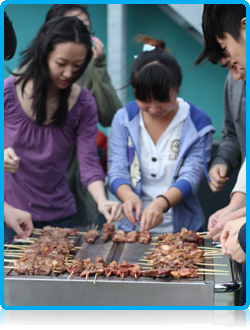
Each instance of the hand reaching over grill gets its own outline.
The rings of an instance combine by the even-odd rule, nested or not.
[[[147,206],[144,211],[141,218],[141,230],[148,230],[158,226],[159,225],[163,222],[163,212],[162,207],[158,204],[158,200],[155,200]]]
[[[142,209],[142,203],[140,199],[135,193],[131,192],[131,194],[128,199],[125,200],[122,206],[125,217],[136,226],[137,226],[137,222],[139,221],[141,215]],[[133,213],[133,212],[135,211],[135,217]]]
[[[104,200],[98,203],[98,208],[99,212],[103,214],[107,220],[108,224],[109,223],[113,221],[114,222],[122,220],[123,217],[122,212],[122,207],[120,203],[115,201],[112,201]]]

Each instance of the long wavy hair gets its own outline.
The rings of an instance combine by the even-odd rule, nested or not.
[[[47,60],[49,53],[54,50],[57,44],[68,42],[74,42],[78,44],[84,44],[87,48],[87,54],[84,62],[80,69],[77,70],[69,86],[64,89],[61,89],[59,105],[52,118],[52,123],[56,126],[63,126],[66,121],[68,113],[68,100],[71,90],[72,84],[83,74],[89,63],[92,57],[91,39],[88,30],[81,20],[75,17],[61,17],[52,19],[43,25],[29,47],[25,51],[21,53],[22,58],[18,70],[27,65],[25,72],[21,73],[18,82],[21,81],[21,90],[23,95],[26,83],[30,80],[33,80],[32,108],[35,121],[38,125],[42,125],[46,119],[47,81],[48,83],[49,72]]]
[[[165,49],[166,45],[163,41],[151,38],[145,35],[140,35],[136,38],[138,42],[142,42],[145,44],[149,44],[155,47],[155,49],[151,51],[146,51],[139,54],[132,64],[130,75],[130,83],[134,90],[135,98],[143,102],[147,102],[153,99],[162,102],[169,102],[171,98],[171,93],[172,89],[177,90],[180,88],[182,81],[182,75],[180,67],[175,58]]]

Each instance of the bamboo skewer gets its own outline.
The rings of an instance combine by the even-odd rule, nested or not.
[[[14,260],[8,259],[4,259],[4,262],[8,262],[13,263],[16,261],[18,261],[18,259],[12,259]]]
[[[73,275],[74,271],[72,271],[68,277],[67,280],[69,280],[72,275]]]
[[[110,271],[107,276],[108,277],[110,275],[112,271]]]
[[[19,249],[27,249],[25,248],[29,247],[31,246],[22,245],[24,246],[14,245],[8,244],[4,244],[5,247],[13,247]]]
[[[98,273],[96,273],[95,276],[93,284],[95,284]]]
[[[228,266],[225,264],[215,264],[201,263],[196,263],[196,265],[201,265],[214,266]]]
[[[210,269],[202,268],[198,268],[197,271],[200,271],[213,272],[228,273],[230,272],[224,270]]]
[[[214,273],[210,274],[201,272],[197,272],[198,275],[217,275],[215,276],[220,275],[228,275],[230,274],[226,274],[222,273],[224,274],[218,273]]]

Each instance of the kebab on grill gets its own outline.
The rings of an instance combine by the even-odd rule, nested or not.
[[[133,230],[135,231],[128,232],[126,236],[125,242],[128,243],[134,243],[138,240],[139,234],[137,231],[138,230]]]
[[[147,230],[142,230],[139,235],[138,241],[140,242],[138,243],[145,244],[149,244],[151,241],[151,235],[149,231]]]
[[[124,242],[126,238],[126,234],[127,235],[125,231],[120,229],[117,229],[112,236],[112,240],[115,242]]]
[[[97,230],[93,229],[92,229],[88,231],[86,235],[85,233],[85,239],[87,243],[92,244],[94,243],[96,239],[97,239],[101,236],[99,232]]]
[[[102,229],[102,240],[105,242],[111,240],[114,233],[115,229],[114,223],[110,222],[112,223],[104,223]]]

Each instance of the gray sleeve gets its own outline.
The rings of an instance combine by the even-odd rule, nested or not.
[[[232,91],[230,87],[230,78],[228,75],[224,87],[224,118],[222,126],[222,140],[217,150],[210,163],[210,169],[217,164],[222,164],[226,165],[228,170],[226,175],[230,176],[234,169],[239,168],[241,164],[241,152],[239,142],[236,133],[233,115],[232,116],[233,111],[237,111],[235,104],[232,100],[233,95]]]

